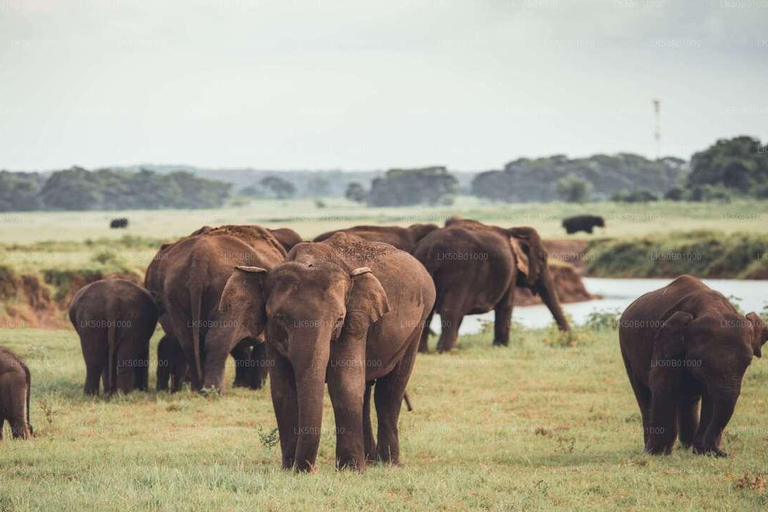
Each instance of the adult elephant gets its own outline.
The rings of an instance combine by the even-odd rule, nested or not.
[[[547,264],[547,252],[536,230],[526,227],[508,229],[488,225],[472,220],[453,218],[446,221],[446,226],[427,235],[416,247],[414,255],[426,268],[434,280],[437,292],[434,313],[440,314],[442,327],[438,347],[439,352],[451,351],[457,342],[459,329],[465,315],[480,314],[495,310],[494,345],[508,345],[515,292],[518,286],[529,288],[534,294],[538,294],[550,310],[561,330],[568,331],[570,327],[562,309],[552,277]],[[428,352],[428,332],[424,333],[420,347],[420,352]]]
[[[147,271],[147,278],[161,289],[154,291],[160,298],[164,315],[161,321],[165,330],[178,340],[188,362],[193,391],[204,387],[212,387],[223,390],[224,369],[227,355],[233,353],[238,368],[249,364],[253,356],[236,357],[241,343],[255,344],[257,340],[231,339],[225,336],[211,336],[218,330],[230,332],[234,327],[218,320],[216,312],[223,288],[236,265],[255,265],[270,269],[283,261],[286,252],[282,245],[269,230],[256,225],[238,226],[229,225],[216,228],[202,228],[193,234],[161,250],[155,268]],[[253,372],[260,371],[264,364],[250,368]]]
[[[692,446],[694,453],[728,456],[720,447],[723,432],[733,413],[739,396],[744,375],[753,357],[761,357],[761,348],[768,338],[768,330],[760,317],[754,312],[743,317],[723,295],[709,287],[693,276],[683,275],[664,287],[641,296],[626,309],[621,318],[619,332],[621,350],[627,373],[642,415],[645,451],[652,454],[670,454],[679,432],[681,444],[686,448]]]
[[[284,263],[271,270],[241,266],[230,277],[221,299],[221,319],[243,327],[235,336],[256,336],[266,330],[271,392],[280,435],[283,468],[307,471],[314,469],[321,432],[324,388],[327,381],[336,420],[336,456],[338,468],[364,469],[367,460],[378,459],[386,463],[399,464],[398,417],[426,319],[434,305],[435,289],[428,273],[416,259],[388,244],[372,242],[344,233],[338,233],[321,243],[301,243],[292,249]],[[378,419],[378,446],[373,436],[370,413],[372,387]]]
[[[79,336],[86,367],[86,376],[84,391],[86,395],[99,395],[99,381],[103,379],[104,393],[109,394],[119,391],[127,393],[135,389],[144,390],[148,389],[149,343],[157,325],[158,313],[155,302],[147,290],[129,281],[121,279],[104,279],[90,284],[80,289],[74,297],[69,308],[69,318]]]
[[[406,228],[395,226],[357,226],[350,228],[340,230],[330,231],[317,236],[313,241],[318,242],[328,239],[337,232],[344,232],[355,235],[370,241],[383,242],[388,243],[399,249],[412,254],[417,244],[426,236],[433,231],[440,228],[434,224],[414,224]]]

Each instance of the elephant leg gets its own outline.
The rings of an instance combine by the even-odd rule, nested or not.
[[[677,438],[677,418],[678,398],[676,389],[668,389],[663,386],[654,386],[651,392],[651,407],[650,422],[645,451],[651,454],[670,454]]]
[[[441,334],[439,339],[437,348],[439,353],[449,352],[456,346],[459,335],[459,329],[463,320],[463,315],[453,310],[441,314]]]
[[[495,308],[494,335],[493,346],[508,346],[510,339],[510,327],[514,303],[515,288],[513,283],[507,292],[498,303]]]
[[[251,352],[251,364],[252,370],[250,374],[249,387],[251,389],[260,389],[265,385],[267,374],[267,368],[266,345],[264,342],[259,342],[257,341]]]
[[[139,365],[135,372],[135,388],[140,391],[147,391],[149,388],[148,384],[149,366],[149,340],[147,337],[146,346],[142,348],[138,364]]]
[[[630,376],[630,382],[634,392],[641,413],[643,429],[643,443],[645,447],[648,442],[651,425],[651,392],[649,389],[636,379]]]
[[[3,439],[3,432],[5,419],[0,413],[0,441],[4,440]]]
[[[429,353],[428,339],[430,332],[430,325],[434,316],[434,311],[435,310],[431,311],[426,320],[424,328],[421,337],[418,351],[421,353]]]
[[[692,446],[698,427],[699,419],[699,412],[700,396],[691,396],[682,398],[678,406],[678,425],[680,441],[683,447],[687,448]]]
[[[102,371],[101,376],[103,392],[105,395],[109,395],[114,391],[113,386],[110,382],[109,375],[109,366],[110,362],[108,360],[107,363],[102,367]]]
[[[334,410],[336,425],[336,461],[338,469],[348,469],[365,470],[365,457],[363,423],[364,397],[366,388],[365,376],[366,364],[364,352],[365,340],[348,337],[342,337],[337,343],[330,358],[327,373],[328,390]]]
[[[174,364],[173,370],[171,376],[171,392],[175,393],[181,390],[185,381],[188,377],[188,366],[186,360],[183,356],[180,356]]]
[[[371,395],[373,384],[367,384],[364,397],[363,412],[363,432],[365,452],[365,457],[367,462],[375,462],[376,458],[376,441],[373,432],[371,417]]]
[[[403,356],[390,373],[384,377],[377,379],[374,391],[374,398],[378,420],[378,436],[377,459],[386,464],[400,465],[398,424],[400,412],[405,392],[414,364],[421,332],[416,329]]]
[[[702,445],[705,432],[712,419],[713,411],[711,396],[705,390],[702,394],[700,419],[693,440],[693,445]]]
[[[271,363],[269,367],[271,384],[270,389],[279,432],[282,456],[282,468],[288,470],[292,469],[295,463],[296,450],[298,441],[299,423],[298,397],[294,372],[290,362],[271,347],[267,345],[267,358]]]
[[[102,373],[102,368],[100,365],[88,364],[86,366],[86,379],[84,387],[84,391],[85,395],[90,395],[99,396],[99,386]]]
[[[235,362],[235,379],[232,387],[248,387],[250,379],[250,373],[252,372],[250,347],[245,343],[241,341],[230,353]]]

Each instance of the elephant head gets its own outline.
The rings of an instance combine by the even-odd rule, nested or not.
[[[386,292],[369,268],[363,267],[349,271],[338,265],[325,262],[310,263],[291,261],[282,264],[271,271],[256,267],[237,267],[227,283],[221,298],[219,312],[224,316],[223,320],[242,321],[246,330],[254,337],[266,331],[267,344],[289,362],[293,368],[298,410],[298,438],[294,460],[296,470],[311,470],[314,465],[320,438],[325,379],[333,344],[343,338],[346,346],[356,340],[364,345],[368,328],[390,310]]]
[[[676,311],[668,316],[656,333],[653,358],[657,369],[664,372],[664,378],[659,379],[659,386],[676,387],[683,369],[701,383],[711,400],[712,411],[708,425],[702,425],[704,436],[694,443],[694,450],[700,453],[712,453],[716,455],[725,455],[719,448],[720,438],[734,411],[740,392],[743,377],[753,357],[761,357],[761,348],[768,337],[768,331],[755,313],[751,313],[746,317],[733,313],[708,313],[695,317],[686,311]]]
[[[439,226],[432,224],[413,224],[407,228],[411,238],[414,246],[425,237],[434,230],[439,229]]]
[[[518,282],[540,296],[553,315],[560,329],[564,331],[571,330],[561,306],[553,277],[548,264],[548,253],[537,231],[529,227],[519,227],[504,230],[506,235],[510,238],[510,244],[515,257],[515,261],[522,278]]]

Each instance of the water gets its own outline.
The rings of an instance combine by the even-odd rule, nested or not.
[[[627,279],[583,278],[585,286],[590,293],[600,295],[602,299],[579,303],[563,305],[564,309],[572,318],[576,325],[583,324],[593,311],[623,311],[630,303],[643,294],[667,285],[673,279]],[[768,306],[768,281],[720,280],[703,280],[707,285],[720,292],[737,304],[746,312],[755,311],[759,313]],[[524,307],[515,307],[512,319],[528,327],[536,328],[545,327],[555,322],[545,305]],[[494,312],[465,317],[460,330],[460,334],[471,334],[479,331],[483,323],[494,320]],[[433,319],[432,328],[435,332],[439,332],[439,318]]]

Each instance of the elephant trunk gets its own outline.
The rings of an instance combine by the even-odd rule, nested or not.
[[[326,374],[330,352],[329,342],[323,343],[318,343],[316,338],[306,343],[299,343],[298,346],[303,348],[312,347],[310,352],[291,358],[296,378],[296,384],[298,403],[298,421],[297,442],[295,456],[295,471],[308,472],[314,471],[316,458],[320,440],[323,410],[323,402]]]
[[[545,303],[555,319],[558,326],[561,331],[570,331],[571,328],[562,308],[551,271],[545,264],[541,274],[540,280],[537,284],[537,292]]]

